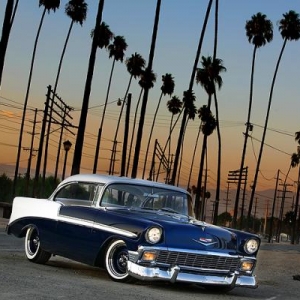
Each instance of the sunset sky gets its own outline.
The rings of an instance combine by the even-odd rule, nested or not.
[[[250,185],[253,179],[267,107],[271,83],[279,53],[283,42],[277,25],[283,14],[293,9],[300,14],[300,2],[296,0],[253,0],[249,1],[219,0],[219,29],[217,57],[221,59],[228,72],[222,74],[223,86],[218,93],[220,122],[222,139],[222,190],[227,190],[227,176],[229,171],[238,169],[240,165],[249,97],[250,75],[253,46],[249,43],[245,34],[245,22],[258,12],[264,13],[273,23],[274,37],[271,43],[258,50],[255,73],[252,118],[253,127],[252,138],[248,140],[247,155],[245,165],[249,167],[247,194],[250,195]],[[139,170],[143,167],[145,147],[154,113],[160,95],[161,77],[167,73],[172,73],[176,84],[174,94],[182,98],[183,91],[187,90],[208,0],[162,0],[161,11],[153,68],[157,78],[154,88],[150,89]],[[38,6],[38,1],[20,0],[8,45],[0,95],[0,163],[4,171],[4,165],[15,165],[20,124],[34,42],[43,9]],[[278,170],[283,181],[289,167],[291,154],[296,151],[295,132],[300,130],[299,115],[300,89],[299,81],[300,59],[300,41],[287,44],[277,76],[267,134],[257,187],[258,192],[275,187],[275,178]],[[38,121],[41,121],[47,87],[54,84],[60,57],[70,23],[64,11],[66,0],[61,0],[60,10],[46,14],[37,49],[26,119],[23,147],[29,147],[32,129],[33,109],[39,108]],[[74,108],[72,124],[78,125],[91,45],[90,31],[94,28],[98,4],[98,0],[87,0],[88,6],[87,21],[82,25],[74,25],[64,59],[57,93],[67,104]],[[102,20],[109,25],[114,34],[124,36],[128,44],[125,59],[137,51],[148,61],[156,4],[156,0],[105,0]],[[98,49],[89,104],[90,108],[88,117],[81,171],[85,173],[92,172],[96,139],[112,63],[107,51]],[[98,169],[98,173],[107,172],[119,110],[115,100],[123,97],[130,77],[124,63],[116,62],[103,131]],[[200,122],[198,118],[188,124],[180,182],[181,186],[186,187],[195,142]],[[163,97],[148,158],[151,160],[155,138],[163,146],[167,138],[171,116],[166,107],[169,97]],[[214,194],[217,174],[217,136],[215,132],[208,140],[208,184]],[[214,33],[214,9],[213,5],[201,55],[212,56]],[[48,172],[54,173],[59,131],[51,133],[49,153]],[[132,125],[135,107],[140,91],[137,81],[133,81],[131,89],[132,103],[130,120]],[[207,103],[207,97],[200,85],[194,83],[197,108]],[[192,184],[196,184],[199,167],[202,139],[201,134],[194,164]],[[75,136],[66,132],[64,139],[68,139],[73,143],[67,165],[67,174],[69,174],[73,156]],[[295,167],[287,180],[294,192],[298,171]],[[22,150],[20,167],[27,168],[28,152]],[[119,137],[116,167],[119,171],[122,133]],[[0,21],[2,25],[6,1],[0,0]],[[172,138],[172,152],[175,153],[179,125]],[[40,135],[36,135],[34,148],[38,147]],[[41,131],[41,123],[37,123],[37,132]],[[119,132],[124,131],[123,122]],[[37,159],[32,159],[34,168]],[[235,191],[229,196],[234,199]],[[266,201],[261,201],[261,209]],[[62,152],[61,165],[64,156]]]

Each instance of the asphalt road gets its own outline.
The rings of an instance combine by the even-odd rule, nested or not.
[[[52,257],[46,265],[40,265],[29,262],[24,256],[23,245],[24,239],[19,239],[12,236],[8,236],[0,225],[0,300],[31,299],[69,299],[76,300],[103,299],[110,300],[127,299],[153,300],[162,299],[166,300],[217,299],[225,300],[230,299],[266,299],[270,300],[279,299],[299,299],[300,293],[300,281],[293,280],[293,275],[300,274],[300,246],[287,244],[263,244],[258,257],[258,262],[256,273],[259,283],[258,289],[237,288],[227,294],[214,294],[194,285],[138,282],[134,284],[122,284],[111,281],[105,271],[59,257]]]

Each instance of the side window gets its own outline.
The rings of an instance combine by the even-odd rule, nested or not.
[[[67,185],[61,188],[55,196],[53,201],[57,201],[60,202],[65,205],[79,205],[90,206],[92,203],[97,189],[97,185],[93,183],[87,183],[75,182]]]
[[[135,188],[130,186],[131,185],[119,185],[115,184],[117,185],[112,185],[106,188],[106,189],[102,197],[101,206],[120,206],[135,207],[139,207],[142,202],[142,198],[140,195],[136,194],[136,190]]]

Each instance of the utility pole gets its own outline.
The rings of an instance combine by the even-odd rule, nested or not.
[[[246,167],[242,170],[242,174],[241,179],[239,178],[240,170],[229,171],[227,181],[231,183],[235,183],[236,184],[239,180],[241,183],[245,183],[247,180],[247,171],[248,167]],[[234,212],[232,224],[233,228],[236,228],[237,224],[237,219],[239,204],[239,198],[236,198],[234,208]]]
[[[279,216],[279,221],[277,233],[276,240],[278,243],[280,240],[280,236],[282,225],[284,210],[285,199],[288,198],[292,198],[290,197],[286,197],[286,193],[291,193],[291,191],[288,191],[287,188],[289,186],[293,186],[290,184],[288,184],[284,183],[286,184],[281,184],[283,187],[282,193],[282,197]]]
[[[227,181],[227,189],[225,203],[225,208],[226,214],[228,211],[228,204],[230,200],[229,199],[229,192],[230,182]]]
[[[112,153],[113,151],[111,158],[109,169],[109,175],[114,175],[114,165],[116,160],[117,144],[118,142],[117,141],[113,141],[113,146]]]
[[[255,222],[257,210],[257,203],[258,199],[256,196],[255,201],[254,213],[253,222],[253,226],[252,224],[253,228],[252,226],[253,232],[255,229]]]
[[[267,200],[265,213],[264,228],[263,233],[266,234],[267,224],[267,219],[269,212],[269,200]]]
[[[169,184],[169,176],[168,178],[170,171],[170,164],[168,159],[165,155],[163,150],[157,140],[156,138],[154,146],[154,150],[152,160],[151,167],[149,173],[149,178],[150,180],[154,180],[154,173],[155,161],[155,157],[157,157],[160,163],[161,164],[162,164],[167,173],[166,180],[165,178],[165,183]],[[159,171],[158,170],[156,177],[156,181],[158,181],[159,173]]]
[[[31,136],[31,143],[30,148],[22,148],[25,150],[29,150],[29,154],[27,170],[26,175],[26,195],[28,195],[29,183],[30,177],[31,163],[34,150],[35,152],[39,151],[37,149],[33,149],[34,140],[36,124],[37,113],[37,109],[35,109],[33,125]]]
[[[271,215],[269,231],[269,235],[268,242],[270,243],[272,238],[273,232],[273,226],[274,214],[276,202],[277,194],[278,187],[279,175],[280,170],[278,168],[276,179],[276,183],[274,195],[273,200],[272,211]]]
[[[124,176],[125,174],[125,168],[126,164],[127,148],[128,139],[129,127],[130,112],[131,104],[131,96],[133,96],[129,93],[127,98],[126,107],[125,126],[124,131],[123,148],[122,153],[121,170],[121,174],[119,175]]]
[[[37,191],[38,182],[40,173],[41,159],[42,161],[43,146],[45,133],[47,117],[49,105],[49,103],[51,96],[51,86],[49,85],[47,89],[48,89],[46,97],[45,107],[44,111],[44,115],[42,125],[40,136],[40,141],[38,151],[37,163],[36,164],[35,176],[33,184],[32,197],[39,196],[39,191]]]

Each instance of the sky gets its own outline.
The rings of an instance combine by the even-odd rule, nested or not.
[[[258,50],[255,70],[252,115],[253,131],[248,143],[245,165],[249,171],[247,194],[250,198],[250,185],[253,180],[266,112],[272,78],[283,41],[278,30],[278,22],[287,11],[294,10],[300,13],[300,2],[296,0],[253,0],[249,1],[229,0],[219,0],[219,31],[217,57],[221,59],[227,71],[222,74],[223,86],[217,94],[219,103],[219,113],[222,141],[222,164],[221,189],[226,191],[228,173],[240,167],[249,97],[251,63],[253,47],[248,41],[245,32],[245,24],[255,13],[262,12],[272,21],[274,33],[273,42]],[[150,90],[144,128],[139,171],[143,168],[145,149],[152,121],[160,94],[161,78],[165,73],[171,73],[175,80],[175,95],[182,98],[183,91],[187,91],[208,0],[162,0],[153,68],[157,78],[154,88]],[[8,46],[0,93],[0,163],[2,168],[15,164],[21,118],[34,42],[42,13],[37,1],[20,0]],[[267,133],[257,186],[258,196],[261,191],[275,188],[276,175],[279,169],[282,181],[289,168],[291,153],[298,151],[294,133],[300,130],[299,117],[299,59],[300,41],[287,43],[276,80]],[[59,9],[46,15],[38,44],[32,79],[22,147],[30,147],[34,108],[38,109],[37,133],[40,129],[47,86],[54,85],[60,57],[71,20],[65,15],[64,8],[67,1],[62,0]],[[57,93],[72,108],[72,124],[78,125],[91,47],[90,31],[94,28],[98,4],[98,0],[87,0],[88,8],[87,18],[83,25],[75,24],[70,37],[62,67]],[[109,25],[113,34],[124,36],[128,45],[125,58],[136,52],[140,54],[148,61],[156,4],[156,0],[105,0],[102,20]],[[86,132],[85,136],[81,172],[87,173],[92,172],[97,135],[103,109],[112,62],[106,50],[98,49],[90,98]],[[129,78],[125,63],[116,62],[104,125],[97,171],[106,174],[113,143],[113,139],[120,108],[115,104],[118,98],[123,99]],[[186,187],[191,165],[191,159],[200,122],[198,117],[188,123],[179,185]],[[165,96],[162,100],[148,156],[151,162],[155,138],[162,147],[167,139],[171,115],[165,106],[170,97]],[[214,195],[217,175],[217,136],[215,132],[208,140],[208,186]],[[213,6],[200,56],[212,56],[214,35],[214,4]],[[59,132],[55,129],[50,138],[48,172],[54,173]],[[69,139],[73,144],[68,156],[66,175],[70,173],[77,130],[73,128],[73,134],[65,131],[64,140]],[[193,167],[191,185],[197,183],[202,141],[201,134]],[[132,101],[130,121],[132,127],[135,109],[140,90],[135,80],[131,87]],[[194,83],[197,109],[207,103],[207,96],[201,86]],[[288,181],[294,193],[298,172],[296,167],[289,174]],[[27,168],[28,151],[21,151],[21,168]],[[122,136],[119,136],[116,169],[120,166]],[[172,150],[175,154],[179,126],[176,127],[172,140]],[[6,1],[0,0],[0,21],[2,25]],[[265,207],[270,199],[261,198],[260,207]],[[235,193],[233,185],[228,197],[234,201]],[[34,139],[34,148],[38,148],[39,134]],[[64,155],[62,151],[61,156],[61,170]],[[33,165],[37,162],[34,156]],[[122,122],[120,132],[124,128]]]

